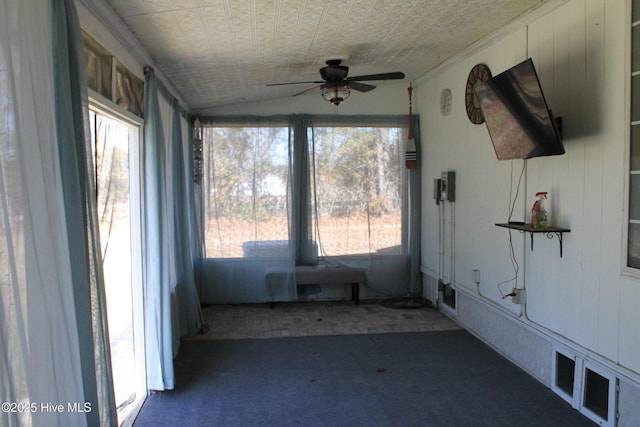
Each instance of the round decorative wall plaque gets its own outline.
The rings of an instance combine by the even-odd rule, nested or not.
[[[492,77],[491,72],[488,66],[484,64],[476,64],[471,70],[468,76],[465,92],[465,102],[467,114],[470,121],[475,124],[480,124],[484,122],[483,114],[478,100],[473,89],[476,84],[485,82]]]

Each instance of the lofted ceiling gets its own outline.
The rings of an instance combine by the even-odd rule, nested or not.
[[[319,67],[324,66],[327,59],[343,59],[343,64],[350,67],[349,76],[399,71],[406,73],[406,81],[415,80],[474,43],[548,0],[106,0],[129,28],[193,110],[288,97],[313,85],[299,85],[267,87],[267,83],[319,80]],[[378,86],[394,82],[372,82]]]

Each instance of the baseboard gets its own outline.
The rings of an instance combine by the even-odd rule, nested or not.
[[[552,354],[552,343],[543,337],[522,326],[497,310],[491,310],[486,304],[457,287],[457,307],[454,319],[466,329],[502,355],[548,387],[551,387],[551,367],[550,362]]]

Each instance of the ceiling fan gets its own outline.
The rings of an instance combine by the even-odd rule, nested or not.
[[[401,72],[394,72],[348,77],[349,66],[341,65],[341,59],[332,59],[326,61],[326,66],[319,70],[322,80],[314,81],[292,82],[267,84],[267,86],[275,86],[297,84],[315,84],[318,85],[292,95],[297,96],[311,91],[320,88],[322,97],[333,104],[338,105],[349,97],[351,89],[361,92],[367,92],[373,90],[376,86],[360,82],[365,81],[403,79],[406,75]]]

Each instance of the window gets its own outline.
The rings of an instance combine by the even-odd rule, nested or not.
[[[627,252],[627,267],[640,268],[640,0],[633,0],[632,4],[631,71],[631,120],[630,143],[630,165],[629,188],[629,214]]]
[[[83,39],[85,55],[85,69],[87,77],[87,84],[90,89],[108,99],[113,99],[112,77],[113,69],[113,58],[111,54],[92,38],[87,34],[83,32]]]
[[[88,88],[108,100],[139,117],[143,117],[143,98],[144,82],[118,61],[104,48],[89,35],[82,32],[86,61],[85,66]]]
[[[409,233],[420,226],[419,203],[410,204],[410,200],[418,200],[420,193],[420,169],[407,170],[404,160],[407,118],[395,116],[322,116],[294,115],[266,117],[201,118],[202,130],[196,129],[196,135],[202,139],[202,208],[205,254],[201,269],[202,299],[213,302],[247,302],[290,301],[296,299],[295,267],[301,265],[344,265],[364,270],[367,290],[384,295],[396,295],[419,289],[419,233]]]
[[[405,255],[406,249],[403,244],[403,208],[405,204],[403,128],[399,127],[327,126],[306,128],[309,149],[305,180],[309,185],[292,185],[292,170],[303,166],[293,163],[293,150],[300,147],[291,147],[292,136],[288,127],[207,127],[203,129],[203,186],[205,217],[205,245],[207,258],[243,258],[261,256],[285,257],[294,250],[291,246],[294,205],[306,219],[300,234],[309,236],[316,256]]]
[[[288,250],[290,218],[289,212],[290,202],[289,132],[287,127],[227,127],[205,128],[203,134],[204,179],[203,188],[205,216],[205,244],[206,256],[210,258],[233,258],[286,255]]]
[[[394,127],[315,127],[312,131],[316,212],[316,239],[321,245],[321,254],[330,256],[367,254],[398,255],[405,253],[402,243],[402,176],[404,161],[401,151],[401,129]]]
[[[115,101],[118,105],[136,115],[136,116],[143,117],[143,98],[144,84],[142,80],[138,78],[129,70],[118,62],[116,64],[116,77],[115,81],[116,91],[116,97]]]

